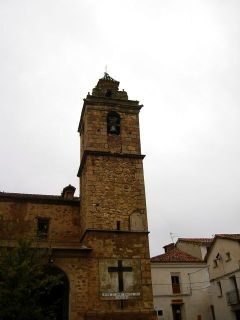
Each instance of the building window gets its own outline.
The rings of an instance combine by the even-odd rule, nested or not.
[[[163,316],[163,310],[157,310],[157,316]]]
[[[237,283],[236,276],[234,275],[229,278],[231,287],[233,290],[233,291],[237,293],[237,295],[239,295],[238,291],[239,292]]]
[[[215,259],[213,261],[213,267],[216,268],[218,267],[218,262],[217,261],[219,260]]]
[[[112,91],[109,89],[108,89],[105,94],[105,96],[109,98],[112,97]]]
[[[120,221],[117,221],[117,230],[120,231]]]
[[[213,320],[216,320],[214,307],[215,306],[211,305],[210,306],[212,317]]]
[[[40,238],[46,238],[48,237],[49,225],[49,219],[47,218],[37,218],[37,236]]]
[[[222,297],[222,288],[221,283],[219,280],[217,283],[217,295],[218,297]]]
[[[226,252],[226,260],[227,262],[231,260],[231,257],[230,252]]]
[[[172,274],[171,277],[172,288],[173,294],[176,294],[181,292],[180,284],[180,280],[179,275],[175,274]]]
[[[120,125],[121,119],[119,114],[115,112],[109,112],[107,116],[107,133],[110,134],[119,135],[120,133]]]
[[[218,262],[221,261],[223,260],[221,259],[223,259],[221,254],[219,253],[218,253],[215,258],[213,262],[213,266],[214,268],[218,267]]]
[[[230,305],[235,305],[239,304],[240,301],[239,292],[236,276],[234,275],[230,277],[229,276],[229,281],[230,281],[228,286],[229,290],[230,291],[226,292],[227,304]]]

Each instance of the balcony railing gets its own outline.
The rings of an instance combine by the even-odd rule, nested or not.
[[[191,294],[190,284],[181,284],[175,287],[175,285],[173,288],[172,284],[154,284],[153,286],[153,290],[154,296],[172,296],[170,297],[178,296],[182,295],[182,296]]]
[[[230,291],[226,293],[226,297],[228,305],[234,305],[240,303],[239,299],[240,293],[240,292],[236,290],[231,290],[233,291]]]
[[[182,292],[181,291],[180,284],[172,284],[172,290],[173,294],[177,294]]]

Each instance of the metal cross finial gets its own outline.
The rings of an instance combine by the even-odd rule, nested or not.
[[[105,65],[105,69],[104,76],[110,76],[108,74],[107,65]]]

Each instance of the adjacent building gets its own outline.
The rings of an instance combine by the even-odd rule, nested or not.
[[[213,238],[179,238],[176,243],[176,247],[181,250],[190,254],[191,255],[196,257],[202,260],[204,260],[211,245],[213,241]]]
[[[213,320],[240,320],[240,234],[216,234],[213,243],[207,255],[207,263],[209,267],[209,275],[211,287],[211,308]]]
[[[179,238],[175,244],[169,244],[164,247],[166,253],[151,258],[152,279],[154,302],[154,307],[159,319],[170,320],[192,320],[196,319],[217,320],[240,320],[240,234],[216,234],[214,238]]]
[[[209,303],[209,280],[207,264],[201,258],[195,257],[177,248],[173,243],[169,245],[165,246],[165,253],[151,258],[152,282],[153,286],[154,306],[159,319],[170,320],[212,320]]]

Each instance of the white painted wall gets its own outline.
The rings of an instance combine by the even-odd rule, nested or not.
[[[227,292],[232,291],[234,287],[230,277],[235,275],[238,287],[240,291],[240,247],[239,242],[231,240],[225,239],[217,238],[214,243],[209,254],[207,262],[209,266],[209,275],[211,282],[211,291],[210,289],[211,297],[211,304],[214,305],[215,313],[217,320],[235,320],[236,318],[231,306],[227,304]],[[219,293],[219,288],[218,283],[220,283],[222,290],[222,294]],[[217,267],[214,261],[218,255],[219,259],[217,261]],[[230,259],[226,256],[228,251],[230,254]]]
[[[202,320],[212,320],[211,316],[209,298],[210,298],[209,291],[209,283],[208,270],[206,264],[186,263],[152,263],[151,265],[154,303],[155,309],[163,309],[163,316],[158,318],[162,320],[173,320],[171,304],[175,299],[182,299],[183,303],[182,307],[183,311],[183,315],[182,320],[198,320],[198,316],[202,316]],[[181,285],[181,294],[172,294],[171,273],[179,273]]]

